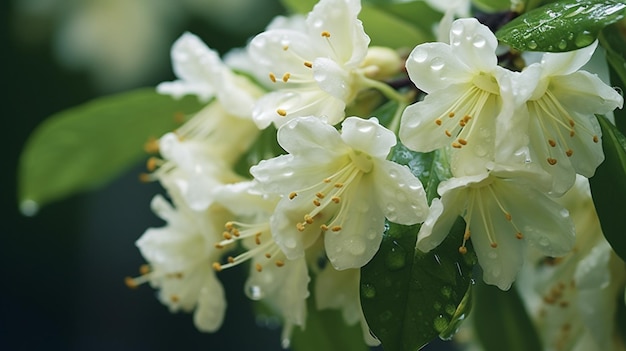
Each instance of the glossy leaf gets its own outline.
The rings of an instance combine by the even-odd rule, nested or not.
[[[477,336],[485,351],[499,351],[503,350],[512,351],[543,350],[542,344],[517,291],[514,287],[507,291],[503,291],[496,287],[479,281],[474,288],[475,297],[472,316]]]
[[[581,1],[569,0],[552,3],[532,10],[516,18],[497,31],[496,35],[499,40],[518,50],[528,51],[564,52],[581,48],[590,45],[598,36],[599,31],[606,26],[623,18],[626,5],[623,0],[587,0]]]
[[[84,190],[91,189],[108,181],[145,157],[144,144],[152,137],[158,137],[166,132],[174,129],[180,124],[175,117],[198,111],[202,107],[194,96],[177,101],[168,96],[160,95],[153,89],[142,89],[131,92],[100,98],[76,107],[58,113],[48,118],[32,133],[21,156],[19,167],[19,185],[18,194],[21,208],[24,213],[30,215],[34,214],[40,206]]]
[[[602,142],[606,160],[597,168],[595,175],[589,179],[594,202],[604,235],[614,250],[626,262],[626,235],[623,234],[626,227],[626,216],[624,216],[624,209],[617,201],[626,198],[626,137],[612,124],[603,116],[599,116],[598,120],[602,129]]]
[[[449,235],[440,246],[428,253],[414,249],[419,225],[409,226],[387,223],[380,249],[374,257],[361,271],[361,298],[364,314],[372,331],[381,341],[385,350],[417,350],[438,336],[445,338],[450,338],[461,321],[469,311],[470,303],[462,303],[470,288],[472,269],[477,260],[470,245],[467,254],[462,255],[457,251],[464,232],[464,222],[460,218]],[[437,152],[423,154],[410,151],[400,144],[394,148],[391,160],[409,166],[414,173],[419,175],[426,188],[429,201],[436,195],[436,189],[440,180],[445,179],[449,171],[443,165]]]
[[[626,91],[626,24],[622,21],[605,28],[601,33],[599,38],[601,46],[605,49],[606,59],[609,65],[611,72],[611,84],[619,87],[622,91]],[[623,134],[626,133],[626,110],[622,109],[616,109],[613,113],[615,117],[615,122],[618,128]]]
[[[475,0],[474,2],[475,6],[484,11],[492,12],[509,10],[511,6],[511,0]]]

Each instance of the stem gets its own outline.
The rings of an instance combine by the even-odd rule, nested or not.
[[[400,124],[402,113],[407,106],[409,106],[407,102],[400,101],[392,119],[390,123],[389,124],[389,130],[390,130],[395,133],[394,134],[398,135]]]
[[[360,76],[361,80],[365,86],[376,89],[382,93],[386,97],[390,99],[406,105],[408,102],[408,97],[405,95],[400,93],[387,84],[383,82],[376,80],[371,79],[364,76]]]

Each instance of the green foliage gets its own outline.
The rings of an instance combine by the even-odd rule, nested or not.
[[[569,0],[552,3],[530,11],[518,17],[501,28],[496,34],[498,39],[516,49],[523,51],[565,52],[581,48],[589,45],[597,38],[600,31],[606,26],[614,23],[624,17],[624,11],[626,4],[623,0],[587,0],[583,1]]]
[[[498,288],[479,281],[475,287],[475,295],[473,312],[472,316],[476,333],[485,351],[499,351],[503,350],[512,351],[542,350],[542,344],[535,330],[518,293],[514,287],[507,291],[502,291]]]
[[[475,0],[473,3],[479,8],[484,11],[492,12],[509,10],[511,6],[511,0]]]
[[[620,87],[622,91],[626,90],[626,23],[621,21],[606,28],[602,31],[599,38],[600,42],[606,53],[606,59],[612,72],[611,83]],[[622,109],[618,109],[614,111],[616,125],[623,134],[626,133],[626,110]]]
[[[174,115],[197,112],[201,107],[196,98],[187,98],[177,101],[168,96],[159,95],[154,89],[150,88],[97,99],[82,105],[61,112],[50,117],[38,127],[28,140],[20,159],[18,180],[19,184],[18,195],[22,210],[26,214],[33,214],[40,206],[84,190],[91,189],[110,180],[140,160],[145,154],[143,146],[150,137],[159,137],[166,132],[175,129],[178,125]]]
[[[605,155],[605,160],[597,169],[595,175],[589,179],[594,202],[604,235],[614,250],[626,262],[626,235],[623,234],[626,227],[626,218],[624,214],[624,208],[616,200],[626,198],[626,138],[605,116],[598,116],[598,120],[602,129],[602,143]]]
[[[419,225],[404,226],[393,223],[387,223],[380,249],[374,257],[361,271],[361,299],[364,313],[371,329],[383,344],[385,350],[417,350],[438,336],[446,339],[452,336],[469,311],[470,305],[466,297],[471,287],[471,274],[476,258],[471,246],[468,246],[468,253],[462,256],[458,251],[464,231],[463,221],[459,219],[446,240],[437,248],[427,253],[416,250],[415,246]],[[395,162],[409,166],[414,174],[419,175],[426,188],[429,202],[436,196],[436,189],[439,182],[449,176],[449,172],[437,151],[425,154],[412,152],[399,143],[394,149],[391,159]]]

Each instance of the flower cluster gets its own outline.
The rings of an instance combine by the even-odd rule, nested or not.
[[[361,324],[365,341],[374,345],[359,299],[359,269],[369,263],[380,248],[386,221],[404,225],[422,224],[417,236],[417,250],[431,251],[445,239],[459,215],[465,220],[465,232],[458,251],[467,254],[470,239],[487,282],[506,291],[515,279],[526,256],[527,242],[548,257],[567,255],[574,246],[576,229],[568,210],[555,199],[569,191],[578,175],[590,177],[603,159],[601,132],[593,114],[606,114],[623,105],[621,96],[597,77],[581,69],[595,51],[596,44],[569,53],[547,54],[520,72],[498,65],[498,43],[491,30],[471,17],[451,22],[448,41],[417,44],[406,60],[406,73],[400,53],[388,48],[372,47],[359,17],[360,0],[321,0],[306,17],[279,17],[245,47],[222,58],[191,33],[185,33],[172,47],[172,60],[178,80],[160,84],[157,91],[177,97],[193,93],[207,105],[175,131],[163,135],[158,142],[160,157],[149,160],[150,179],[160,181],[172,200],[172,205],[159,195],[153,201],[154,211],[167,222],[166,227],[148,230],[136,243],[148,263],[142,276],[127,281],[131,287],[146,281],[160,290],[160,300],[172,310],[194,311],[194,321],[199,330],[214,331],[220,326],[228,298],[218,278],[227,269],[246,262],[251,269],[244,288],[249,299],[262,301],[283,320],[283,346],[288,347],[293,327],[306,327],[307,299],[314,291],[316,308],[340,309],[347,324]],[[449,161],[450,178],[438,184],[439,197],[428,203],[425,188],[410,168],[388,160],[398,139],[408,148],[420,154],[437,150]],[[375,116],[351,116],[347,111],[361,95],[373,93],[399,103],[396,117],[384,124]],[[395,89],[387,81],[407,73],[415,87]],[[267,140],[278,142],[278,153],[258,144]],[[252,160],[251,167],[236,172],[238,165]],[[407,106],[416,95],[419,101]],[[459,12],[466,13],[466,1]]]

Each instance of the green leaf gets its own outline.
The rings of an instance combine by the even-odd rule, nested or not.
[[[505,11],[510,9],[511,5],[511,0],[474,0],[474,5],[483,11],[490,12]]]
[[[361,301],[365,316],[372,331],[380,339],[386,351],[403,350],[417,350],[438,336],[448,339],[468,312],[470,305],[464,298],[468,293],[471,283],[472,268],[476,262],[476,256],[469,244],[467,254],[461,255],[458,251],[464,231],[463,220],[458,220],[450,234],[440,246],[427,254],[415,249],[416,237],[420,225],[404,226],[393,223],[387,223],[380,249],[374,257],[361,271]],[[412,152],[399,143],[394,149],[391,160],[409,166],[414,174],[419,174],[428,194],[429,202],[435,196],[438,183],[450,171],[439,164],[441,160],[438,152],[424,154]]]
[[[412,49],[417,45],[425,42],[434,40],[434,36],[432,32],[432,26],[441,18],[441,14],[433,10],[422,1],[417,2],[409,2],[380,5],[365,2],[359,17],[363,22],[365,32],[371,37],[371,45],[391,47],[395,49],[400,48],[407,48]]]
[[[311,295],[307,300],[307,317],[305,329],[295,328],[291,340],[291,344],[290,348],[295,351],[365,351],[369,350],[363,339],[362,329],[359,324],[350,326],[346,325],[340,310],[317,310],[314,302],[315,298]]]
[[[476,333],[485,351],[520,351],[535,350],[539,351],[543,349],[541,342],[516,289],[514,287],[507,291],[503,291],[494,286],[485,284],[480,280],[475,286],[474,293],[475,297],[472,315]]]
[[[623,18],[626,5],[623,0],[589,0],[583,1],[569,0],[552,3],[530,11],[518,17],[501,28],[496,34],[498,39],[516,49],[523,51],[565,52],[585,47],[591,44],[598,36],[599,31],[606,26]]]
[[[305,14],[311,11],[313,7],[319,0],[280,0],[283,5],[289,12],[294,13]]]
[[[175,116],[181,113],[186,114],[198,111],[202,106],[194,96],[177,101],[168,96],[160,95],[153,88],[148,88],[97,99],[51,116],[40,125],[29,138],[22,153],[19,166],[19,184],[18,195],[22,211],[26,214],[33,215],[40,206],[84,190],[92,189],[116,176],[140,160],[145,154],[143,146],[150,137],[159,137],[166,132],[174,129],[180,124],[176,122]]]
[[[599,38],[600,42],[606,53],[606,58],[610,68],[611,74],[611,83],[619,86],[622,91],[626,91],[626,23],[621,21],[606,28],[602,31]],[[616,125],[622,133],[626,133],[626,109],[616,109],[614,112]]]
[[[598,120],[602,129],[602,143],[605,155],[605,160],[597,169],[595,175],[589,179],[594,202],[604,235],[614,250],[626,262],[626,235],[623,234],[626,227],[626,216],[624,216],[624,208],[615,202],[626,198],[626,138],[605,116],[598,116]]]

